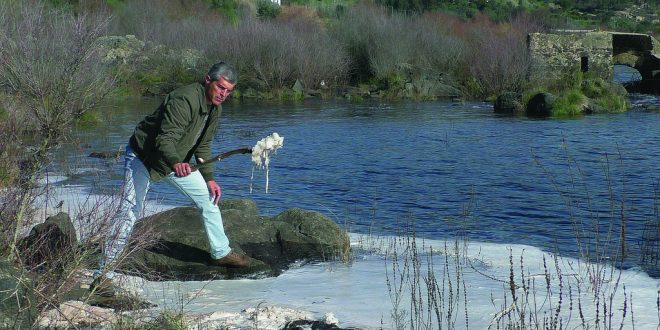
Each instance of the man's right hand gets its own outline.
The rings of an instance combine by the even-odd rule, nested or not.
[[[192,170],[189,163],[175,163],[172,167],[174,172],[177,177],[184,177],[188,175],[192,172]]]

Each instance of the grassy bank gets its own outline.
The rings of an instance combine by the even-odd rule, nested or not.
[[[522,103],[529,105],[532,98],[537,97],[540,92],[550,96],[545,99],[552,104],[547,106],[549,110],[549,115],[556,117],[571,117],[594,113],[618,113],[627,111],[630,107],[627,92],[623,86],[617,83],[609,82],[595,75],[577,70],[568,70],[558,78],[547,81],[525,91],[523,95]]]

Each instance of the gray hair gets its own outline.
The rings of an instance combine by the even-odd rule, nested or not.
[[[236,70],[232,66],[224,62],[220,62],[213,65],[209,70],[208,75],[212,81],[216,81],[220,79],[220,77],[224,78],[228,82],[232,84],[236,84],[238,79]]]

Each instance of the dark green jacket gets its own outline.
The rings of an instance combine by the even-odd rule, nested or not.
[[[147,116],[137,126],[130,140],[130,144],[149,172],[152,180],[158,180],[172,172],[172,165],[181,162],[189,162],[194,154],[196,158],[211,159],[211,143],[219,122],[221,107],[207,105],[204,85],[200,83],[194,83],[177,89],[169,93],[155,112]],[[213,164],[206,164],[198,167],[202,175],[207,182],[213,180]],[[205,119],[208,113],[208,125]],[[201,136],[197,139],[201,131]]]

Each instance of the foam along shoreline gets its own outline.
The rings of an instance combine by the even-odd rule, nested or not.
[[[456,260],[455,241],[417,239],[415,243],[418,251],[421,281],[427,276],[428,260],[432,261],[434,277],[439,280],[453,278],[453,290],[464,288],[453,300],[453,319],[457,328],[465,327],[465,309],[471,328],[486,328],[511,311],[511,292],[507,287],[511,272],[510,257],[513,262],[513,274],[516,284],[522,284],[521,277],[532,286],[536,299],[536,313],[540,318],[553,316],[562,301],[563,305],[558,314],[565,327],[579,327],[583,321],[592,325],[596,319],[596,308],[602,310],[604,301],[612,312],[611,323],[631,327],[633,312],[635,327],[640,329],[657,328],[660,324],[660,314],[657,303],[660,292],[660,281],[637,269],[617,270],[601,265],[584,263],[572,258],[557,257],[532,246],[473,242],[459,246],[458,252],[465,258]],[[251,307],[273,306],[308,313],[321,320],[327,313],[334,313],[341,327],[352,326],[366,329],[395,327],[392,315],[395,297],[388,288],[388,277],[392,281],[392,274],[404,268],[404,251],[409,244],[404,237],[372,237],[352,233],[351,243],[356,252],[353,263],[329,262],[295,265],[278,277],[255,280],[223,280],[199,282],[150,282],[137,277],[121,276],[127,288],[159,306],[159,310],[184,311],[195,315],[219,313],[239,313]],[[43,198],[34,205],[38,207],[37,220],[61,211],[69,213],[80,237],[86,234],[79,229],[112,213],[116,197],[90,194],[88,188],[81,186],[50,186],[49,200]],[[599,289],[601,300],[596,299],[589,283],[589,274],[605,274]],[[410,288],[404,285],[399,296],[399,312],[410,309]],[[150,202],[147,206],[147,215],[169,209],[175,206]],[[458,265],[463,285],[458,286],[455,276]],[[393,268],[393,252],[396,248],[398,258],[397,268]],[[519,285],[514,291],[523,297],[524,289]],[[578,317],[578,304],[584,316],[584,320]],[[520,266],[521,255],[524,267]]]
[[[571,258],[557,258],[532,246],[471,242],[461,249],[473,266],[461,265],[463,280],[455,281],[456,268],[453,241],[419,240],[416,245],[426,251],[432,246],[435,253],[421,252],[421,276],[427,277],[427,260],[432,260],[436,279],[442,279],[443,274],[453,277],[453,289],[456,294],[447,304],[454,304],[453,321],[456,328],[465,328],[466,309],[470,327],[482,329],[495,324],[513,310],[511,295],[507,282],[511,274],[510,254],[513,261],[513,275],[518,282],[521,275],[520,256],[523,256],[524,274],[536,297],[536,312],[539,322],[558,313],[563,325],[572,328],[596,322],[596,308],[602,309],[604,301],[612,313],[610,321],[613,325],[631,327],[633,320],[629,311],[633,311],[635,327],[640,329],[657,328],[659,321],[657,303],[660,280],[651,278],[640,270],[614,270],[604,266],[583,263]],[[149,282],[135,277],[125,277],[128,286],[147,299],[166,309],[183,310],[192,313],[239,313],[247,308],[261,306],[273,306],[311,313],[317,320],[332,312],[342,327],[352,326],[365,329],[396,328],[392,315],[394,296],[388,288],[387,279],[392,283],[392,244],[402,244],[406,239],[399,237],[368,237],[352,234],[352,245],[361,251],[352,264],[333,262],[297,265],[278,277],[255,280],[224,280],[200,282]],[[588,272],[595,270],[615,277],[603,280],[600,290],[601,301],[596,302],[588,283]],[[410,313],[410,287],[404,282],[398,312]],[[516,290],[519,301],[525,292],[520,285]],[[448,268],[444,268],[446,255],[450,257]],[[578,305],[585,317],[578,317]],[[546,272],[550,287],[546,289]],[[544,256],[546,261],[547,273],[543,264]],[[445,243],[449,248],[445,255]],[[603,322],[602,310],[599,322]]]

